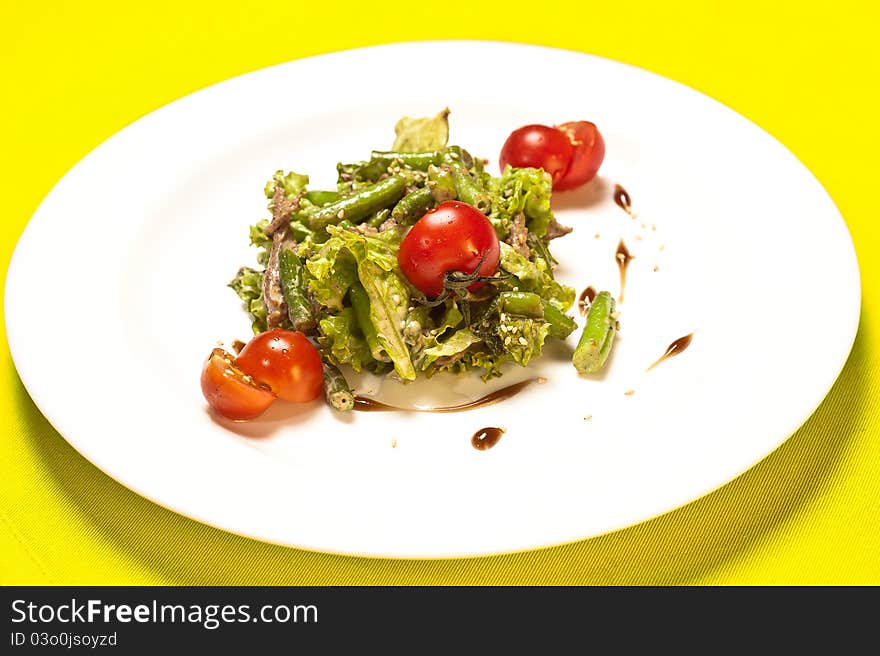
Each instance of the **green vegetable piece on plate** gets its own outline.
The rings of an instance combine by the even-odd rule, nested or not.
[[[573,355],[572,361],[579,374],[589,374],[598,372],[603,366],[611,350],[616,329],[615,308],[615,302],[610,292],[602,291],[597,294],[590,306],[583,332]]]
[[[392,147],[393,151],[410,152],[433,150],[445,147],[448,139],[448,117],[451,111],[447,107],[434,116],[420,118],[404,117],[399,120],[394,128],[396,137]]]
[[[323,364],[323,380],[325,396],[328,403],[335,409],[341,411],[349,411],[353,409],[355,401],[354,396],[344,376],[338,368],[334,365],[325,361]]]
[[[316,323],[308,297],[303,274],[303,264],[291,248],[283,247],[279,254],[279,271],[282,290],[287,306],[289,319],[294,330],[302,331],[307,334],[311,333],[315,327]]]

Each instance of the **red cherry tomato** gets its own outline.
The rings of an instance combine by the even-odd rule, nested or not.
[[[586,183],[595,177],[603,161],[605,152],[605,143],[595,124],[587,121],[574,121],[560,124],[555,128],[566,135],[573,147],[573,154],[567,170],[557,182],[554,178],[553,190],[565,190],[572,189]]]
[[[323,369],[320,355],[314,346],[302,332],[276,328],[257,335],[246,344],[235,360],[236,367],[269,387],[279,398],[293,402],[306,402],[317,398],[321,394]]]
[[[491,276],[497,271],[500,255],[499,241],[492,225],[485,215],[470,205],[456,201],[446,201],[428,212],[414,224],[403,240],[398,252],[398,261],[402,271],[412,284],[431,299],[444,291],[444,275],[451,270],[471,274],[480,265],[478,275]],[[468,288],[476,288],[481,283],[476,283]]]
[[[201,377],[201,388],[206,399],[212,408],[225,417],[235,420],[253,419],[263,413],[272,403],[276,397],[269,387],[246,374],[235,366],[232,355],[220,348],[215,348],[204,365]]]
[[[530,124],[513,131],[503,145],[500,155],[500,167],[502,171],[508,164],[514,167],[528,167],[541,168],[551,175],[554,186],[564,175],[572,158],[574,149],[572,143],[566,135],[555,128],[543,125]]]

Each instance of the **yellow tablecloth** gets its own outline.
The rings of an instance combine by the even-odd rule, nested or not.
[[[712,8],[702,1],[671,2],[461,2],[242,2],[238,0],[118,2],[48,0],[41,3],[2,3],[0,10],[0,203],[0,261],[4,277],[14,244],[41,199],[71,166],[114,132],[153,109],[211,83],[272,64],[319,53],[381,43],[432,38],[475,38],[533,43],[584,51],[636,65],[699,89],[753,120],[791,149],[821,181],[842,211],[858,249],[863,283],[862,321],[854,349],[840,379],[813,417],[777,451],[747,473],[711,495],[654,520],[609,535],[551,549],[486,558],[442,561],[394,561],[327,555],[271,546],[222,532],[166,511],[119,485],[75,452],[41,415],[20,384],[3,339],[0,349],[0,421],[4,427],[0,450],[0,583],[18,584],[879,584],[880,576],[880,458],[878,286],[880,271],[880,167],[878,10],[863,0],[812,3],[745,0]],[[47,355],[66,365],[88,366],[90,345],[66,345],[61,321],[56,344],[47,345]],[[821,324],[816,325],[816,346],[821,349]]]

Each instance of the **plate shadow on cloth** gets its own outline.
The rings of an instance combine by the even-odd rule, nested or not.
[[[111,479],[74,450],[44,419],[18,380],[15,392],[19,413],[26,424],[25,442],[42,460],[46,472],[79,512],[81,523],[95,528],[101,537],[145,570],[154,572],[156,582],[177,585],[369,585],[378,584],[427,585],[679,585],[703,579],[757,547],[828,490],[857,435],[865,404],[866,318],[863,314],[853,350],[838,380],[812,417],[776,451],[733,481],[702,498],[646,522],[605,535],[560,546],[502,555],[442,560],[408,560],[365,558],[314,552],[261,543],[195,522],[150,502]],[[99,572],[91,580],[69,581],[63,572],[49,572],[55,584],[120,584],[128,581],[104,580]]]

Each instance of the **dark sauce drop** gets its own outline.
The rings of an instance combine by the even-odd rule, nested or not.
[[[240,340],[234,340],[231,345],[233,351],[237,354],[239,354],[246,344]]]
[[[538,378],[532,378],[507,386],[477,399],[459,405],[431,408],[401,408],[389,405],[364,396],[355,396],[354,410],[359,411],[407,411],[445,413],[465,411],[482,407],[508,399],[516,394],[532,383],[542,381]]]
[[[380,411],[391,411],[400,410],[400,408],[388,405],[367,397],[356,395],[354,398],[354,404],[353,409],[357,411],[367,411],[371,412]]]
[[[497,444],[505,430],[497,427],[484,427],[475,432],[471,439],[471,443],[474,448],[480,450],[488,450]]]
[[[615,184],[614,191],[614,202],[622,209],[632,216],[631,199],[627,191],[619,184]]]
[[[681,353],[689,346],[692,340],[693,333],[691,333],[673,341],[667,348],[664,354],[646,370],[649,371],[665,360]]]
[[[578,307],[581,315],[587,315],[589,308],[596,296],[596,290],[591,286],[587,286],[581,293],[578,300]]]
[[[620,239],[615,256],[618,266],[620,274],[620,287],[619,302],[623,302],[627,268],[631,260],[635,258],[628,250],[622,239]]]

